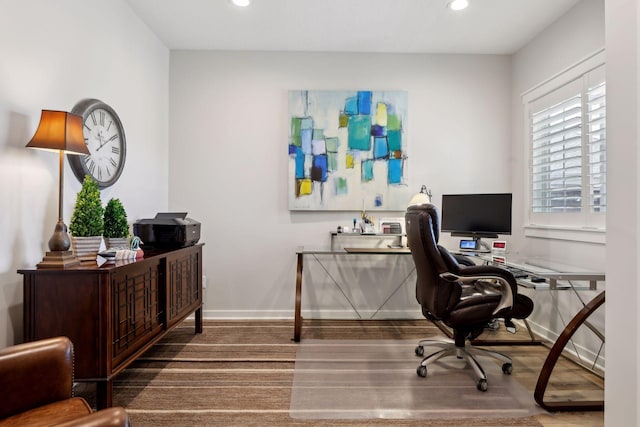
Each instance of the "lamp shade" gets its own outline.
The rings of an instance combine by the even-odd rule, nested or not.
[[[408,205],[409,206],[413,206],[425,204],[430,204],[432,195],[430,190],[424,185],[422,185],[420,192],[413,196]]]
[[[52,150],[56,151],[60,150],[68,153],[90,155],[84,139],[82,117],[71,113],[62,111],[42,110],[40,122],[34,136],[25,147]]]

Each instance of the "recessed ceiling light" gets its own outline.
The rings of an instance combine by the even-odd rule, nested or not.
[[[469,6],[469,1],[467,0],[451,0],[447,5],[448,8],[454,11],[459,11],[465,9]]]
[[[250,0],[231,0],[232,3],[237,6],[242,7],[246,7],[250,5]]]

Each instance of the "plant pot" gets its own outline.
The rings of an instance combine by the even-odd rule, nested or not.
[[[129,247],[128,238],[109,238],[105,237],[104,239],[105,241],[105,245],[107,249],[129,249]]]
[[[96,262],[97,255],[99,251],[102,240],[102,236],[93,236],[91,237],[72,237],[71,242],[72,248],[75,255],[81,263]]]

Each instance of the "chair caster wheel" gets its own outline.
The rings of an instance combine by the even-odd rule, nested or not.
[[[510,363],[504,363],[502,366],[502,371],[504,374],[511,375],[512,373],[512,364]]]
[[[486,392],[488,389],[488,384],[486,379],[479,379],[477,383],[477,388],[479,391]]]
[[[415,348],[415,354],[420,357],[424,355],[424,347],[420,345]]]
[[[423,377],[423,378],[427,376],[427,370],[426,366],[424,366],[420,365],[419,367],[418,365],[417,372],[416,370],[418,376]]]

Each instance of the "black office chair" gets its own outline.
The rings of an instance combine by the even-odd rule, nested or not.
[[[435,346],[441,349],[423,358],[417,369],[418,376],[426,377],[428,365],[445,356],[454,355],[460,359],[465,359],[477,376],[477,389],[485,392],[488,387],[486,374],[476,358],[476,354],[491,356],[503,362],[502,371],[506,374],[512,374],[512,359],[502,353],[473,347],[466,342],[477,337],[488,323],[497,318],[512,319],[524,319],[533,311],[533,302],[527,296],[518,294],[516,280],[510,272],[502,268],[485,265],[461,265],[455,257],[443,247],[438,245],[439,235],[439,217],[437,208],[430,203],[417,206],[410,206],[405,214],[407,239],[417,271],[416,296],[425,317],[430,320],[442,322],[453,330],[453,340],[441,339],[429,339],[420,341],[415,351],[417,355],[424,356],[424,346]]]

